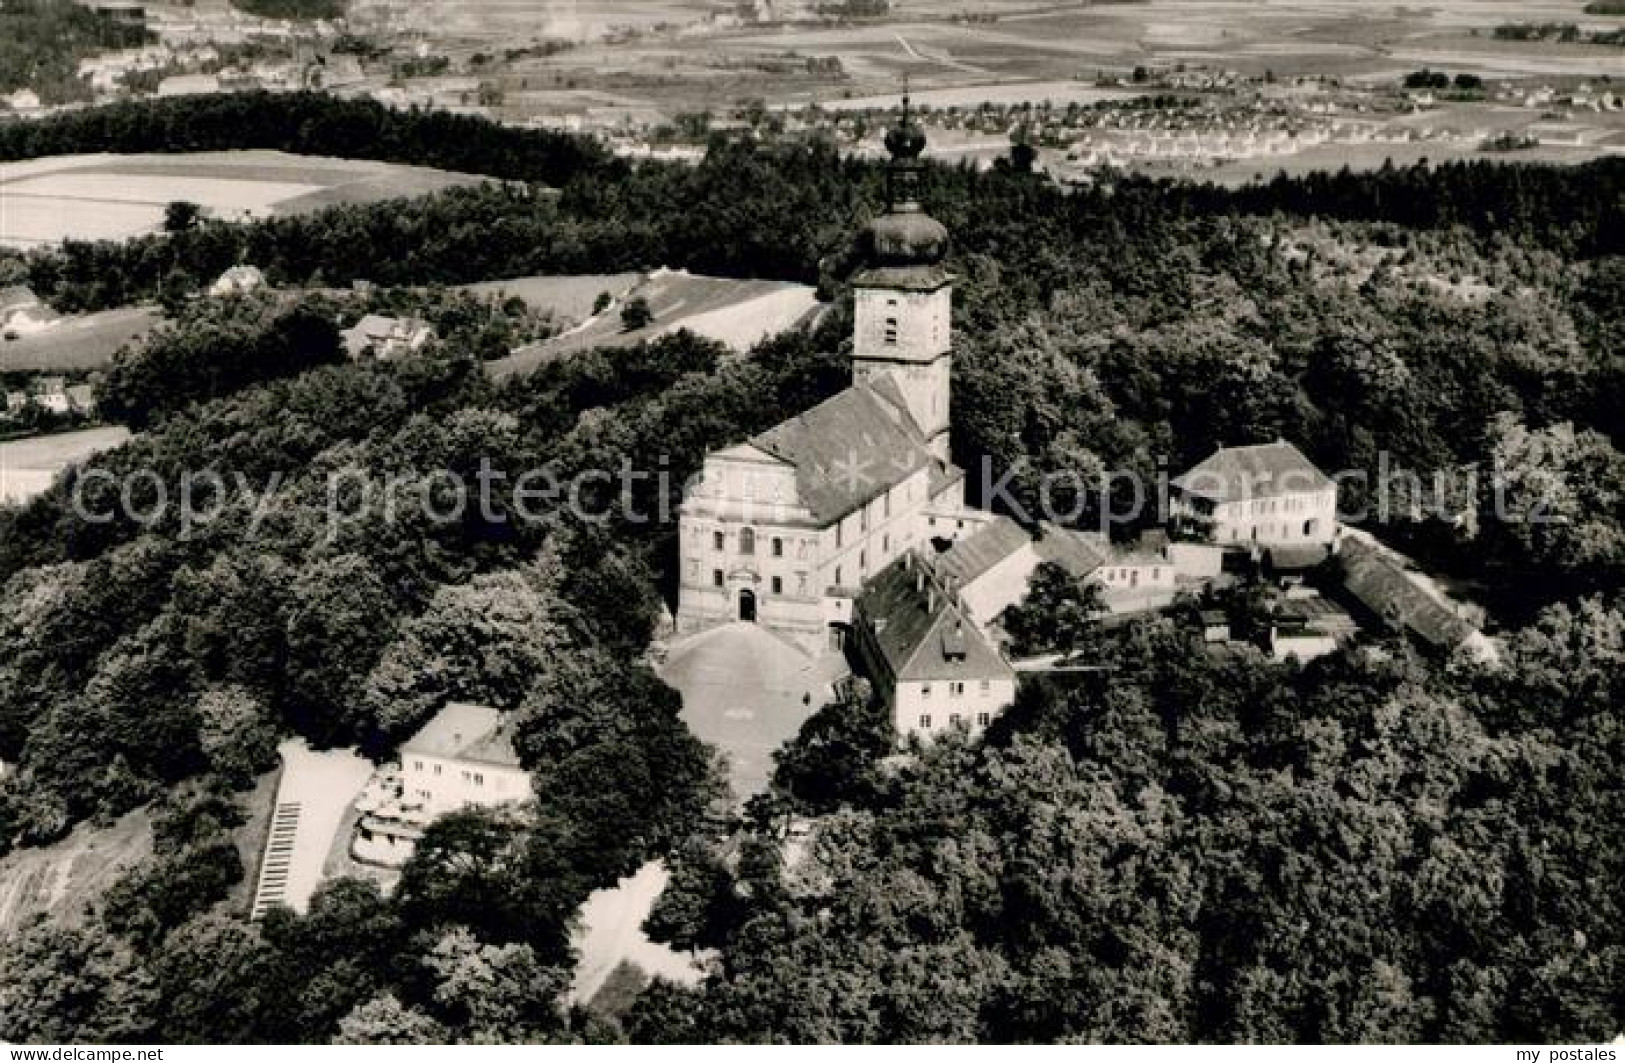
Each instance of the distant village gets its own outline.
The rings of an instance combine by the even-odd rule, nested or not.
[[[1087,180],[1104,167],[1189,172],[1250,160],[1287,159],[1307,151],[1429,144],[1439,149],[1500,151],[1555,148],[1625,151],[1625,96],[1608,78],[1536,77],[1496,81],[1426,71],[1390,80],[1248,75],[1221,66],[1163,60],[1146,62],[1127,74],[1079,69],[1071,86],[1046,85],[1046,98],[1012,102],[1020,84],[989,84],[985,101],[976,101],[974,85],[954,90],[952,104],[921,99],[919,121],[939,138],[937,155],[991,166],[1019,142],[1038,149],[1042,168],[1063,183]],[[698,160],[711,136],[831,137],[846,150],[879,152],[878,134],[896,98],[864,106],[846,89],[824,105],[741,99],[732,109],[686,113],[610,92],[568,91],[508,75],[507,65],[548,51],[525,46],[501,55],[454,52],[435,41],[422,12],[379,0],[353,5],[347,20],[296,22],[259,18],[237,10],[144,5],[134,0],[85,0],[101,17],[151,32],[152,44],[83,58],[78,71],[93,104],[133,97],[314,89],[390,104],[477,114],[502,122],[598,135],[624,156]],[[839,56],[785,54],[786,71],[815,72],[836,89],[847,82]],[[27,88],[0,97],[0,115],[32,116],[54,110]],[[726,28],[741,16],[717,14],[702,22],[706,31]],[[753,19],[795,17],[766,5]],[[547,46],[567,52],[572,42],[562,39]]]

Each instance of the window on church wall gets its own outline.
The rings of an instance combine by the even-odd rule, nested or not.
[[[835,546],[837,550],[843,548],[844,530],[844,521],[838,521],[835,525]]]
[[[884,342],[888,345],[896,345],[898,341],[898,325],[896,317],[888,317],[885,321],[883,330]]]
[[[883,496],[883,516],[890,519],[891,513],[891,492],[889,489]]]
[[[723,587],[725,582],[723,570],[719,569],[714,569],[712,573],[712,580],[713,586],[719,588]]]
[[[797,572],[797,593],[800,595],[806,595],[808,588],[807,581],[808,577],[806,572]]]
[[[712,535],[713,549],[717,551],[721,551],[725,549],[725,536],[724,532],[720,530],[715,530]]]
[[[743,528],[739,534],[739,553],[742,555],[754,555],[755,536],[754,531],[749,528]]]
[[[782,538],[774,537],[771,544],[772,555],[775,559],[784,557],[784,542]]]
[[[775,595],[781,595],[783,591],[782,577],[774,576],[771,581],[771,592]]]

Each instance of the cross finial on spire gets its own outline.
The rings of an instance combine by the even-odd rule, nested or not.
[[[902,110],[902,122],[905,126],[908,122],[910,101],[909,92],[909,74],[905,71],[902,75],[902,81],[903,85],[901,102]]]

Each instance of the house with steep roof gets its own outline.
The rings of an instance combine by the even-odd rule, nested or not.
[[[499,710],[477,704],[450,702],[400,748],[404,800],[419,805],[431,817],[469,806],[488,806],[529,799],[531,792],[529,773],[521,767],[513,742],[512,726]]]
[[[951,541],[985,518],[965,519],[962,472],[949,462],[951,279],[942,266],[948,232],[922,210],[916,194],[925,134],[905,114],[903,122],[889,132],[888,210],[864,230],[866,266],[853,278],[855,309],[852,385],[824,402],[734,446],[712,453],[683,501],[680,518],[678,631],[691,634],[727,622],[758,622],[810,650],[841,644],[851,631],[853,602],[861,586],[917,545],[932,540]]]
[[[1034,572],[1042,563],[1057,563],[1079,579],[1098,579],[1103,565],[1114,554],[1104,538],[1044,522],[1032,533],[1006,517],[995,517],[955,544],[937,560],[937,569],[953,582],[972,616],[981,624],[993,624],[1005,610],[1025,599]]]
[[[428,324],[415,317],[396,317],[378,314],[366,314],[352,327],[340,333],[348,356],[353,359],[369,356],[384,360],[419,351],[434,338],[434,331]]]
[[[208,293],[211,297],[222,297],[254,291],[266,287],[267,282],[262,271],[255,266],[238,264],[228,268],[211,284]]]
[[[1220,449],[1171,482],[1170,513],[1176,530],[1227,548],[1256,550],[1261,557],[1274,548],[1321,547],[1321,560],[1335,540],[1337,529],[1337,486],[1294,445],[1283,440],[1267,444]],[[1304,551],[1289,551],[1296,560]]]
[[[530,774],[521,767],[513,741],[513,725],[500,710],[477,704],[450,702],[400,748],[400,769],[382,768],[370,782],[356,806],[365,814],[357,824],[351,847],[352,855],[363,862],[392,867],[405,865],[430,822],[441,816],[467,807],[494,807],[528,800],[532,793]]]
[[[1015,699],[1016,674],[981,628],[949,576],[934,561],[928,550],[910,550],[869,581],[857,599],[853,649],[890,710],[898,733],[929,736],[962,726],[974,731],[984,728]]]
[[[1477,656],[1493,656],[1493,652],[1468,611],[1429,586],[1424,577],[1408,569],[1405,559],[1365,535],[1349,535],[1341,541],[1337,555],[1342,591],[1356,608],[1387,630],[1403,633],[1424,648],[1446,656],[1465,646]]]

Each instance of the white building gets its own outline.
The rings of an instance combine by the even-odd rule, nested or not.
[[[265,287],[267,282],[261,270],[251,265],[236,265],[225,270],[210,287],[208,293],[212,297],[221,297],[253,291]]]
[[[531,797],[530,775],[521,766],[512,742],[512,730],[500,711],[485,706],[455,702],[449,703],[400,749],[404,801],[409,805],[419,805],[431,818],[469,806],[494,806]]]
[[[941,265],[948,239],[945,228],[923,212],[916,196],[924,134],[906,118],[886,136],[893,160],[888,176],[888,210],[867,229],[868,265],[854,280],[856,311],[852,387],[751,439],[708,456],[701,476],[685,498],[681,510],[678,627],[685,634],[732,621],[758,622],[812,650],[839,641],[849,632],[856,589],[914,547],[935,538],[954,539],[963,523],[963,473],[947,461],[951,365],[951,279]]]
[[[1171,483],[1171,514],[1177,527],[1219,546],[1252,549],[1317,547],[1328,551],[1337,536],[1336,484],[1313,466],[1297,447],[1282,440],[1270,444],[1220,449]]]
[[[985,635],[949,577],[935,565],[928,549],[908,552],[867,583],[858,601],[854,634],[856,651],[890,710],[898,733],[929,736],[959,727],[979,732],[1015,700],[1016,674]]]
[[[367,863],[399,868],[409,860],[426,827],[437,817],[468,807],[496,807],[528,800],[532,793],[530,775],[522,769],[512,743],[511,726],[497,709],[454,701],[448,704],[400,749],[400,770],[387,768],[374,775],[356,805],[363,814],[351,843],[352,856]]]
[[[433,328],[417,318],[400,318],[376,314],[367,314],[350,329],[340,332],[349,357],[355,359],[368,355],[385,360],[420,350],[434,338]]]

